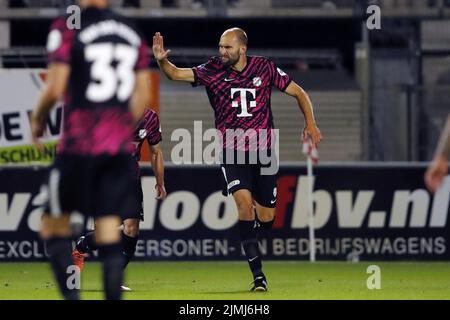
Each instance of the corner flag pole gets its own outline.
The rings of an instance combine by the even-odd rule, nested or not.
[[[313,163],[316,164],[318,163],[318,154],[317,150],[313,145],[309,136],[303,143],[303,152],[307,157],[307,166],[308,188],[307,198],[308,208],[308,220],[309,234],[310,256],[310,261],[315,263],[316,259],[315,240],[314,226],[313,203]]]

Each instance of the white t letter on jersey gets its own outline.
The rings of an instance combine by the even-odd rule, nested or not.
[[[254,89],[236,88],[232,88],[231,91],[231,98],[234,99],[234,96],[236,92],[240,92],[241,109],[241,113],[236,116],[240,117],[250,117],[253,115],[247,112],[248,107],[252,108],[256,106],[256,90]],[[253,97],[255,100],[251,100],[249,106],[247,104],[247,98],[246,94],[247,92],[251,93]],[[232,101],[232,107],[234,108],[238,108],[240,104],[236,101]]]

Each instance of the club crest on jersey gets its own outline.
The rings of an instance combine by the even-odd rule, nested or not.
[[[141,129],[140,131],[139,129],[139,134],[138,134],[141,139],[145,138],[147,135],[147,131],[145,129]]]
[[[61,46],[62,42],[62,35],[60,31],[55,29],[49,33],[47,40],[46,49],[49,53],[53,52]]]
[[[262,83],[262,81],[260,77],[254,77],[253,79],[253,83],[256,87],[260,87]]]
[[[286,76],[286,73],[279,68],[277,66],[277,69],[278,73],[282,76]]]

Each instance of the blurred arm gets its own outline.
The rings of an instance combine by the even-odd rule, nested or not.
[[[150,82],[149,77],[148,70],[141,70],[136,72],[136,82],[134,91],[130,100],[130,110],[136,123],[141,119],[146,107],[150,104],[150,92],[149,94],[150,87]]]
[[[447,118],[447,121],[443,131],[440,137],[440,139],[436,150],[435,157],[439,157],[438,156],[442,157],[446,159],[450,159],[450,113]]]
[[[450,115],[449,115],[445,126],[440,138],[433,160],[427,169],[424,177],[425,183],[428,189],[432,192],[436,192],[442,183],[445,177],[448,173],[448,163],[450,156]]]
[[[62,97],[66,89],[70,73],[70,66],[65,63],[51,63],[48,68],[46,81],[46,85],[31,115],[31,134],[33,143],[38,149],[42,151],[44,147],[38,138],[43,135],[45,128],[45,121],[50,111],[58,100]]]
[[[33,111],[32,116],[36,119],[40,121],[44,121],[47,116],[52,108],[55,104],[63,95],[66,89],[70,72],[70,66],[64,63],[51,63],[48,69],[46,81],[46,86],[44,90],[40,96],[37,104]]]

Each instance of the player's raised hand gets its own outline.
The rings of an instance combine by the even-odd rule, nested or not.
[[[164,49],[164,45],[163,38],[159,32],[156,32],[154,36],[153,37],[153,48],[152,46],[154,56],[156,60],[161,61],[167,58],[169,53],[170,53],[170,50],[166,50]]]
[[[165,189],[164,185],[157,185],[159,184],[155,185],[156,192],[156,196],[155,199],[160,200],[164,199],[167,195],[167,193]]]
[[[322,135],[318,127],[314,124],[315,125],[308,125],[304,128],[303,133],[303,139],[305,139],[309,136],[312,140],[312,141],[316,149],[318,144],[322,139]]]

